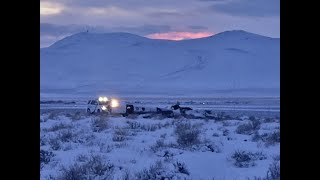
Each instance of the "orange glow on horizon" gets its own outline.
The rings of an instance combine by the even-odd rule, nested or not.
[[[190,32],[168,32],[166,33],[156,33],[147,35],[146,37],[153,39],[158,39],[173,40],[177,40],[194,39],[201,38],[211,36],[215,34],[211,32],[196,32],[198,33]]]

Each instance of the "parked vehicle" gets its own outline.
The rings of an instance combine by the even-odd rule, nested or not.
[[[115,109],[119,107],[119,101],[115,99],[109,99],[106,97],[100,97],[97,99],[93,100],[89,100],[87,104],[87,112],[90,113],[110,113]]]

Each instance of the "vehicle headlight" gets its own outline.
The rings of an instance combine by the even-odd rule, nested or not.
[[[108,109],[104,106],[103,105],[101,109],[103,110],[105,110]]]
[[[101,102],[104,101],[102,102],[107,102],[108,100],[108,98],[106,97],[99,97],[99,101]]]
[[[117,107],[119,106],[119,104],[118,100],[114,99],[112,99],[111,102],[111,107],[114,107],[112,108]]]

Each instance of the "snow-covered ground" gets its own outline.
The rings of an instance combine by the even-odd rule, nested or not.
[[[231,180],[262,178],[276,176],[281,169],[277,169],[280,162],[280,119],[276,117],[261,118],[244,116],[239,117],[233,116],[221,116],[218,120],[198,119],[186,119],[177,115],[174,119],[157,116],[146,118],[142,115],[125,117],[109,117],[86,114],[82,111],[67,112],[63,111],[55,111],[51,112],[41,112],[40,117],[40,148],[42,150],[41,179],[152,179],[160,179],[166,177],[170,179],[220,179]]]

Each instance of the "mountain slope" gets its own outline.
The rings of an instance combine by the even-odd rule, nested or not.
[[[127,33],[110,33],[106,34],[78,33],[61,40],[49,47],[40,50],[40,75],[41,93],[47,93],[51,92],[75,94],[79,93],[94,94],[104,93],[109,94],[148,94],[189,95],[205,94],[209,95],[216,92],[241,91],[246,91],[250,94],[271,90],[273,94],[279,94],[280,80],[280,39],[266,37],[242,31],[228,31],[206,38],[179,41],[154,40]]]

